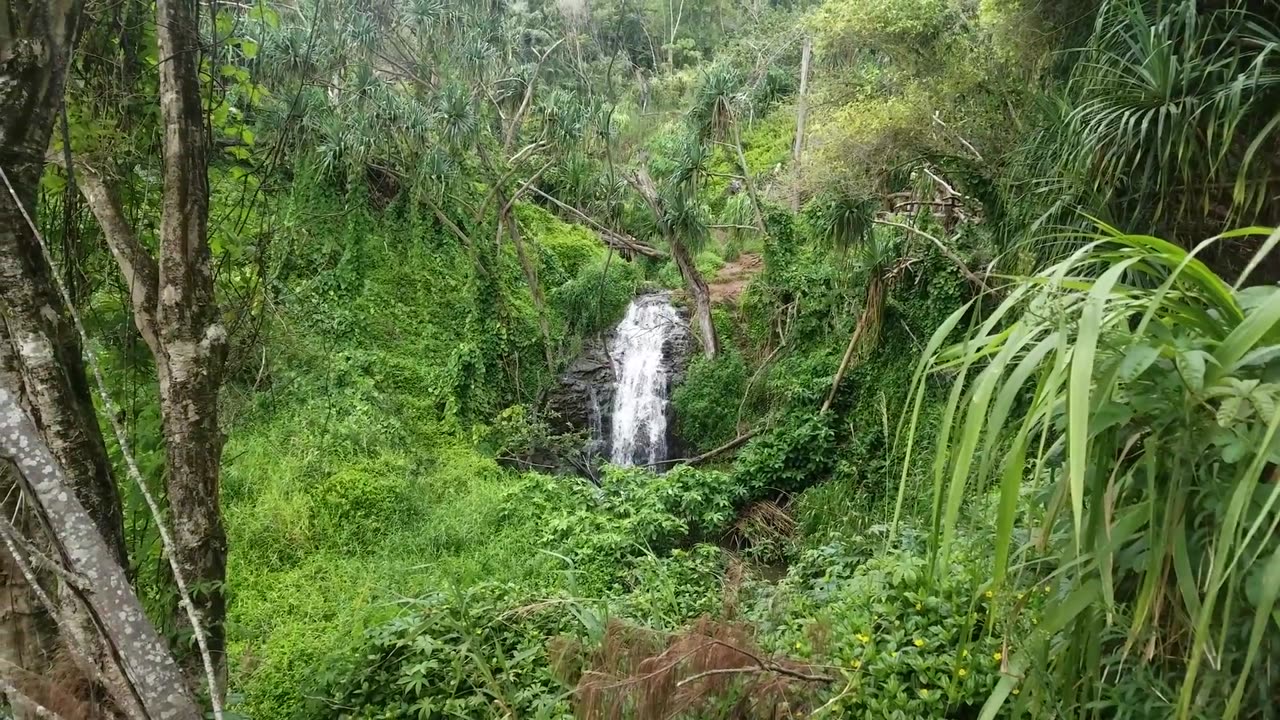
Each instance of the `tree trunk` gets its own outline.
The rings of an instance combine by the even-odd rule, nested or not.
[[[224,439],[218,424],[218,397],[228,342],[215,297],[210,251],[207,239],[208,204],[207,145],[198,71],[200,44],[197,23],[199,6],[196,0],[157,0],[157,24],[160,64],[159,88],[163,129],[163,193],[160,229],[156,323],[160,352],[156,355],[167,462],[167,494],[172,517],[177,567],[191,587],[199,589],[193,600],[208,634],[209,650],[219,677],[223,666],[225,598],[222,586],[225,576],[227,544],[219,506],[219,468]]]
[[[806,36],[802,48],[802,54],[799,89],[797,101],[796,133],[793,148],[793,170],[795,174],[795,184],[792,197],[792,208],[793,212],[799,212],[801,204],[802,154],[804,149],[808,99],[808,80],[811,56],[812,40],[811,36]]]
[[[89,392],[79,339],[56,292],[51,269],[23,214],[33,212],[56,109],[63,93],[66,68],[82,4],[78,1],[35,3],[36,11],[17,17],[18,24],[6,29],[10,36],[0,36],[0,164],[13,190],[0,184],[0,314],[8,325],[33,416],[57,460],[65,469],[73,487],[118,562],[125,557],[120,501]]]
[[[695,316],[703,341],[704,352],[707,359],[714,359],[718,353],[718,339],[712,318],[709,288],[699,272],[683,243],[674,238],[670,238],[671,251],[681,275],[685,281],[686,287],[694,303]]]
[[[69,483],[33,423],[19,406],[15,392],[0,386],[0,458],[10,459],[19,471],[56,548],[54,556],[72,579],[63,583],[72,588],[78,603],[59,605],[59,626],[74,636],[76,628],[95,627],[99,632],[92,638],[77,637],[77,642],[99,641],[109,647],[102,670],[103,679],[118,707],[131,718],[148,719],[199,720],[202,716],[164,642],[146,616],[120,564],[73,492],[68,492]]]
[[[699,272],[684,243],[676,236],[667,220],[664,204],[651,177],[645,168],[641,167],[627,176],[627,180],[636,190],[654,215],[657,226],[670,247],[672,256],[694,302],[696,319],[702,336],[704,352],[708,359],[714,359],[718,353],[718,340],[711,314],[711,304],[709,288]]]
[[[869,279],[863,311],[859,317],[854,331],[847,346],[829,391],[819,412],[825,413],[830,409],[842,381],[860,347],[873,343],[878,339],[883,312],[884,278],[877,272]]]
[[[740,163],[743,180],[752,203],[757,227],[762,235],[767,233],[762,210],[759,200],[744,153],[736,120],[733,120],[733,126],[734,146]]]
[[[23,689],[27,673],[41,673],[47,666],[46,646],[53,640],[41,632],[37,616],[37,602],[13,556],[4,548],[0,548],[0,662],[0,677],[4,677],[17,688]],[[21,491],[16,468],[7,460],[0,460],[0,511],[25,533],[28,522],[28,512],[21,502]],[[19,367],[4,325],[0,319],[0,387],[21,388],[22,381]],[[36,717],[34,708],[23,698],[10,695],[7,700],[14,720],[29,720]]]

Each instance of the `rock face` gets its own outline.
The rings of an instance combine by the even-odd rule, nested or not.
[[[668,399],[683,381],[690,362],[696,353],[700,351],[697,340],[690,329],[690,313],[685,305],[676,305],[676,310],[681,322],[681,332],[672,333],[663,345],[663,356],[668,372]],[[691,446],[679,436],[674,404],[668,402],[666,409],[667,414],[668,458],[686,457]]]
[[[547,408],[552,415],[552,425],[555,430],[566,433],[588,430],[593,444],[587,450],[590,455],[607,454],[609,446],[612,410],[616,381],[615,373],[604,338],[597,337],[586,340],[581,355],[561,374],[557,385],[548,396]]]
[[[549,394],[546,406],[556,430],[565,433],[586,431],[591,439],[585,452],[595,466],[611,458],[614,463],[639,464],[683,456],[686,446],[677,435],[673,406],[669,401],[671,393],[682,379],[696,344],[688,328],[688,311],[680,306],[672,306],[668,294],[650,294],[637,297],[628,309],[628,317],[604,338],[593,338],[587,341],[580,356],[561,374],[557,387]],[[629,451],[615,447],[614,428],[645,430],[658,425],[664,425],[663,438],[649,438],[640,450]],[[659,402],[634,402],[637,343],[661,343],[658,347],[641,347],[642,366],[656,382],[646,391],[661,398]],[[636,334],[636,315],[652,309],[656,304],[663,306],[661,332]],[[619,413],[643,413],[644,417],[614,417]],[[628,448],[636,443],[633,438],[626,442]],[[644,448],[659,447],[657,454]],[[620,377],[625,387],[619,390]]]

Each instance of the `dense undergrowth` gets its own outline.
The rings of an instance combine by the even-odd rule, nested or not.
[[[536,553],[536,517],[519,522],[504,515],[511,482],[484,447],[492,443],[481,421],[511,403],[529,402],[547,381],[535,321],[513,257],[505,259],[496,294],[467,280],[467,256],[436,227],[400,206],[380,212],[337,213],[345,201],[313,190],[289,198],[285,241],[298,248],[282,272],[280,314],[271,324],[271,365],[260,388],[238,412],[240,426],[229,445],[225,489],[229,533],[237,549],[229,570],[232,586],[231,633],[245,709],[252,717],[290,717],[321,660],[358,642],[364,629],[397,614],[395,599],[452,583],[467,585],[489,578],[555,580],[555,558]],[[629,297],[634,268],[615,260],[608,269],[612,296],[599,299],[600,322],[591,322],[573,304],[584,304],[585,287],[599,282],[606,255],[596,239],[533,208],[521,208],[558,307],[557,336],[565,342],[616,317]]]
[[[506,718],[951,718],[1275,718],[1280,659],[1279,491],[1280,294],[1275,293],[1280,120],[1280,16],[1271,1],[827,0],[764,3],[327,1],[284,5],[258,0],[213,11],[219,53],[201,81],[224,95],[210,114],[212,247],[232,348],[223,394],[222,508],[228,535],[229,706],[254,720]],[[706,314],[720,352],[694,354],[671,398],[677,434],[692,451],[724,451],[665,473],[609,466],[580,478],[546,456],[583,452],[583,434],[557,434],[546,396],[589,339],[614,326],[636,294],[661,287],[696,314],[698,287],[748,252],[761,263]],[[154,375],[119,282],[86,289],[86,320],[154,491],[166,485]],[[130,215],[157,213],[149,116],[100,110],[88,84],[72,93],[67,144],[93,161],[108,146]],[[132,490],[123,498],[134,585],[173,647],[192,652],[150,515]],[[65,174],[49,170],[41,218],[68,258],[93,224],[76,216]],[[153,75],[150,56],[121,60],[138,78]],[[86,278],[112,259],[82,247]],[[97,29],[94,48],[124,51]]]
[[[510,403],[532,403],[548,379],[538,361],[537,328],[511,257],[488,311],[506,316],[501,326],[482,321],[473,284],[459,281],[467,256],[403,206],[316,222],[334,200],[315,190],[289,198],[299,251],[291,257],[282,314],[272,325],[273,359],[262,389],[245,402],[228,454],[227,517],[233,543],[231,631],[235,686],[243,712],[255,718],[486,715],[509,707],[522,716],[569,715],[571,691],[614,622],[672,634],[700,616],[727,619],[726,572],[741,579],[743,596],[775,592],[760,647],[790,647],[806,618],[831,601],[805,584],[813,563],[799,565],[776,589],[760,580],[762,569],[789,561],[802,548],[836,554],[852,572],[857,554],[828,536],[886,518],[893,467],[888,414],[899,414],[920,340],[965,293],[963,280],[922,247],[921,269],[894,286],[882,342],[854,373],[840,400],[842,422],[818,416],[817,405],[839,357],[859,289],[832,271],[823,251],[798,230],[775,232],[764,249],[771,262],[748,292],[743,314],[722,313],[719,320],[740,349],[694,365],[676,397],[680,422],[708,429],[689,436],[707,447],[755,421],[764,432],[723,470],[607,471],[599,488],[576,478],[518,474],[491,459],[502,425],[483,421]],[[580,336],[611,321],[583,322],[584,305],[615,319],[645,273],[644,266],[610,257],[593,237],[534,208],[522,208],[557,315],[557,336],[570,353]],[[902,649],[933,678],[957,631],[934,629],[926,652],[910,636]],[[762,358],[776,341],[778,296],[804,310],[789,313],[786,351],[748,378],[744,357]],[[905,607],[922,598],[918,569],[874,591]],[[810,647],[796,662],[849,664],[847,645]],[[935,685],[939,693],[987,687],[990,673],[975,664],[976,681]],[[578,664],[549,656],[555,636],[577,647]],[[850,622],[857,609],[838,604],[820,624]],[[915,668],[886,657],[876,671],[896,677]],[[908,569],[924,561],[919,547],[891,563]],[[797,509],[801,530],[779,512],[777,502]],[[595,289],[607,264],[609,295]],[[959,599],[949,590],[936,601],[950,607]],[[976,571],[955,579],[976,589]]]

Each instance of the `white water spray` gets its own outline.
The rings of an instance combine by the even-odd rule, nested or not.
[[[664,346],[671,335],[684,331],[681,320],[667,294],[651,294],[638,297],[631,302],[624,318],[616,329],[610,354],[616,378],[612,417],[611,460],[614,464],[626,466],[652,464],[667,459],[667,417],[669,372],[664,354]]]

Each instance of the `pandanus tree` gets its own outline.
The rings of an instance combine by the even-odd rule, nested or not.
[[[702,145],[692,139],[687,142],[672,174],[659,187],[643,164],[627,175],[627,179],[650,211],[658,234],[666,242],[692,302],[705,356],[709,359],[715,358],[719,351],[719,344],[711,312],[711,300],[709,287],[696,266],[695,253],[702,247],[709,235],[707,210],[699,202],[697,193],[707,156]]]
[[[704,73],[696,90],[693,103],[687,116],[691,128],[699,142],[717,144],[734,152],[741,178],[752,204],[756,228],[763,235],[766,231],[764,217],[759,199],[743,149],[738,126],[738,106],[741,101],[740,94],[742,82],[735,72],[726,65],[716,65]]]
[[[1094,28],[1074,67],[1067,91],[1069,105],[1061,126],[1044,152],[1047,175],[1069,179],[1071,191],[1092,207],[1103,208],[1127,226],[1168,228],[1193,237],[1209,234],[1224,225],[1253,222],[1272,224],[1280,220],[1274,199],[1280,188],[1280,38],[1273,10],[1269,17],[1249,9],[1265,3],[1204,3],[1193,0],[1106,0],[1097,13]],[[1241,265],[1253,252],[1239,239],[1211,250],[1231,265]]]
[[[896,235],[886,229],[877,232],[874,221],[877,204],[874,200],[852,196],[846,193],[833,193],[813,201],[813,216],[819,233],[840,255],[848,260],[853,274],[861,278],[865,285],[862,308],[821,409],[824,413],[831,407],[842,380],[859,353],[874,345],[878,341],[889,280],[898,260]]]
[[[538,280],[536,256],[525,239],[515,207],[550,165],[547,157],[556,145],[540,112],[540,81],[559,61],[561,41],[546,32],[523,31],[506,14],[527,11],[483,3],[445,3],[423,0],[411,4],[379,3],[377,12],[331,13],[312,21],[326,24],[319,43],[328,47],[320,56],[328,61],[315,69],[304,63],[291,64],[319,77],[308,78],[333,86],[326,104],[317,110],[329,119],[318,128],[328,140],[319,144],[322,159],[341,176],[361,178],[370,170],[393,180],[395,192],[425,179],[426,187],[414,187],[415,197],[427,204],[441,225],[467,247],[481,276],[495,272],[481,237],[488,235],[497,249],[511,243],[535,307],[547,365],[554,370],[556,355],[547,306]],[[281,50],[297,51],[299,42],[281,43]],[[559,107],[559,116],[571,109]]]

